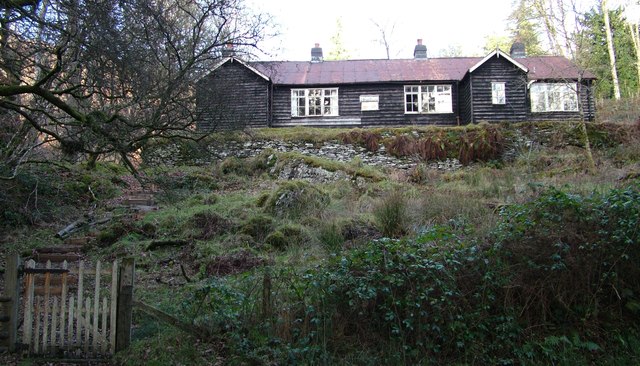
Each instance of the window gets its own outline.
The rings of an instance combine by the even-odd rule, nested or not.
[[[505,87],[505,83],[503,82],[493,82],[491,83],[492,89],[492,104],[506,104]]]
[[[338,88],[330,88],[328,89],[292,89],[291,94],[291,113],[292,117],[304,117],[309,116],[313,117],[320,116],[338,116]]]
[[[532,112],[572,111],[578,111],[578,107],[577,88],[575,83],[533,83],[530,88],[531,108]]]
[[[452,113],[451,85],[425,85],[423,86],[405,86],[405,113]]]

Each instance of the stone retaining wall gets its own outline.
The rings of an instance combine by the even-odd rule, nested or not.
[[[321,144],[315,144],[300,142],[264,141],[241,142],[232,141],[222,144],[212,144],[194,154],[195,151],[183,152],[178,144],[165,144],[145,151],[144,156],[145,163],[151,165],[161,164],[176,165],[180,164],[195,165],[205,165],[220,161],[230,157],[245,158],[256,156],[267,150],[281,153],[296,152],[305,155],[328,159],[346,163],[355,161],[359,161],[367,165],[387,167],[406,170],[415,167],[420,161],[416,158],[397,158],[386,153],[384,145],[376,152],[371,152],[362,147],[332,142],[325,142]],[[463,165],[456,159],[447,159],[443,161],[427,163],[429,168],[444,170],[457,170]]]

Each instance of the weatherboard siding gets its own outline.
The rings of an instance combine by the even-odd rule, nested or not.
[[[370,127],[383,126],[424,125],[454,125],[458,124],[457,104],[458,92],[455,82],[421,83],[415,82],[411,83],[348,85],[325,85],[307,86],[307,88],[329,88],[338,87],[339,116],[323,117],[291,117],[291,90],[300,87],[282,86],[273,87],[273,118],[271,126],[275,127],[296,125],[315,126],[366,126]],[[441,85],[443,84],[452,85],[452,113],[434,114],[405,114],[404,109],[404,85]],[[376,95],[379,99],[379,109],[372,111],[361,111],[360,96]]]
[[[529,77],[541,82],[576,82],[570,62],[564,58],[546,57],[511,59],[506,54],[496,51],[483,59],[465,58],[414,60],[377,60],[333,62],[313,64],[302,62],[249,63],[231,57],[218,64],[210,74],[204,77],[196,85],[198,128],[207,131],[224,128],[306,126],[328,127],[430,125],[453,125],[486,122],[516,122],[530,120],[562,120],[582,118],[583,112],[560,112],[532,113],[528,86],[530,82],[524,69],[530,69]],[[405,113],[404,87],[410,85],[452,85],[452,113],[412,114]],[[339,115],[324,117],[291,117],[291,90],[303,88],[337,88]],[[594,80],[586,77],[581,93],[581,106],[586,120],[593,120],[595,113],[595,103],[589,88]],[[492,104],[492,82],[505,82],[506,104]],[[361,99],[364,95],[370,100],[378,100],[378,109],[362,111]],[[424,75],[438,80],[423,79]],[[518,64],[526,65],[519,69]]]
[[[198,121],[198,129],[205,131],[212,131],[218,129],[253,127],[268,127],[270,102],[269,97],[270,83],[259,75],[238,62],[228,62],[199,81],[196,88]]]
[[[467,124],[472,122],[471,117],[472,113],[471,94],[471,90],[472,84],[468,75],[459,85],[459,106],[460,124]]]
[[[527,78],[525,72],[513,64],[503,57],[494,57],[469,74],[466,81],[470,90],[470,113],[474,123],[487,122],[512,121],[514,122],[526,120],[528,116],[527,89]],[[492,104],[492,82],[504,82],[505,86],[506,104]]]

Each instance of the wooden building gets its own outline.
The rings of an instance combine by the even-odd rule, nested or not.
[[[515,43],[509,54],[498,49],[483,57],[427,58],[426,46],[418,39],[413,59],[324,61],[318,44],[313,48],[311,61],[246,62],[229,54],[206,76],[199,81],[196,88],[199,129],[210,130],[219,127],[350,126],[452,125],[485,122],[543,120],[594,119],[595,105],[591,89],[595,75],[578,67],[566,58],[557,56],[526,56],[522,43]]]

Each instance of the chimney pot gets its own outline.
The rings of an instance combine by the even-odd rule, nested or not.
[[[319,43],[315,43],[315,47],[311,49],[311,62],[323,62],[323,53],[322,48],[321,48]]]
[[[511,57],[516,58],[525,58],[526,56],[526,48],[523,42],[517,40],[513,43],[511,47],[510,52]]]
[[[423,45],[423,39],[417,39],[417,44],[414,49],[414,58],[417,59],[427,59],[427,49],[426,45]]]

